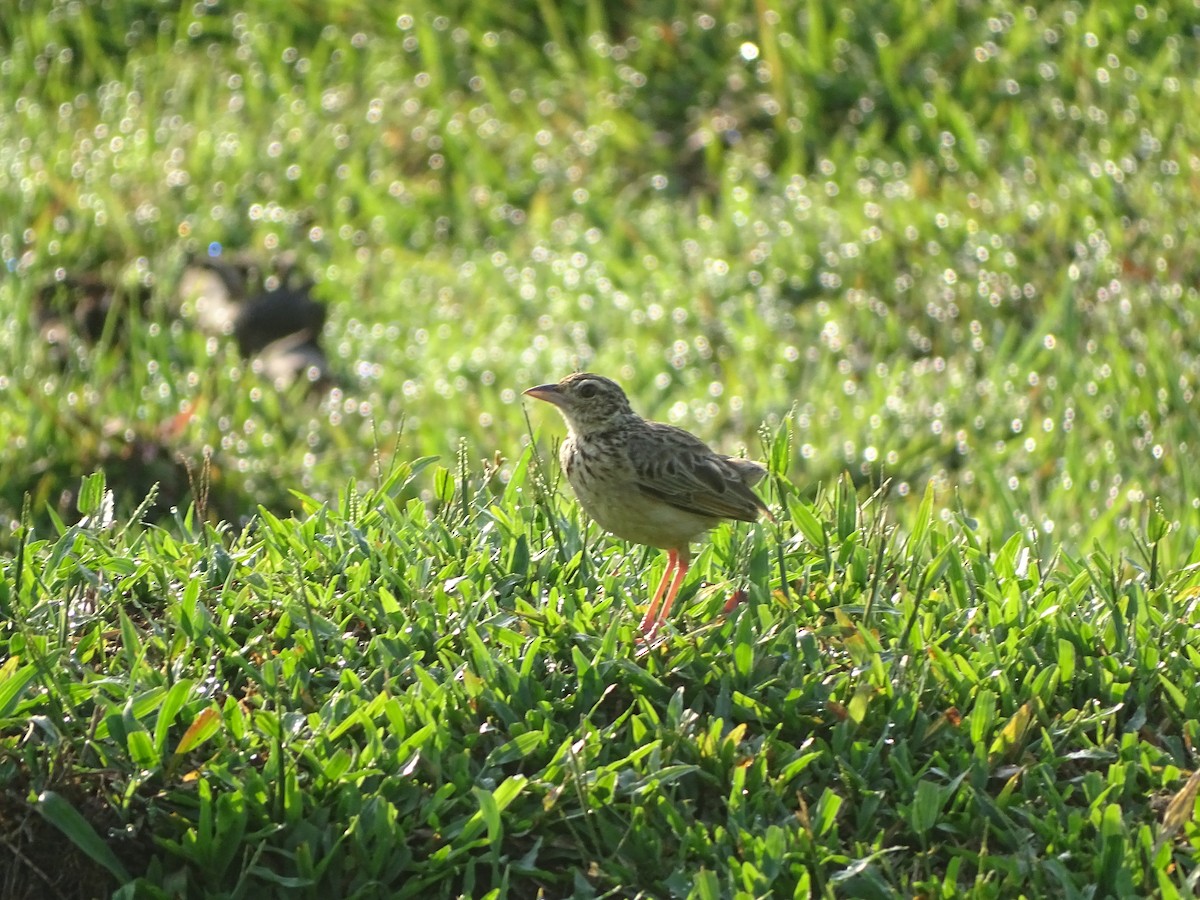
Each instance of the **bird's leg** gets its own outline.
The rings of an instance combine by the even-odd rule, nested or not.
[[[685,547],[680,551],[670,551],[674,557],[675,565],[675,573],[668,591],[656,618],[648,631],[643,627],[648,640],[653,638],[659,627],[667,618],[688,571],[690,560],[689,548]]]
[[[675,550],[669,550],[667,566],[650,602],[640,624],[640,628],[644,634],[653,635],[648,630],[656,620],[660,600],[677,564],[677,554]]]

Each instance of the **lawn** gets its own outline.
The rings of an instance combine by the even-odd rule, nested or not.
[[[1193,896],[1200,885],[1200,515],[1196,394],[1200,381],[1200,11],[1195,6],[894,2],[410,4],[46,2],[0,18],[0,436],[0,895],[7,897],[360,897]],[[720,526],[702,544],[662,642],[636,641],[638,616],[666,563],[663,554],[608,537],[579,512],[557,467],[558,415],[520,392],[582,368],[619,379],[638,411],[769,464],[761,490],[779,522]],[[283,379],[241,325],[213,326],[186,284],[213,268],[245,274],[250,294],[303,296],[321,346]]]

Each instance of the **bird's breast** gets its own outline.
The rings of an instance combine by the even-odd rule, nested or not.
[[[718,523],[716,518],[701,516],[657,499],[643,491],[622,441],[572,435],[560,447],[560,462],[575,495],[585,512],[604,529],[623,539],[660,548],[679,548]]]

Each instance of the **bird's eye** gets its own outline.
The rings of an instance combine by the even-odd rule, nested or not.
[[[577,393],[581,398],[588,399],[594,397],[597,392],[597,386],[591,382],[585,382],[577,388]]]

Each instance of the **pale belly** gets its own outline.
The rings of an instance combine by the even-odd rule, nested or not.
[[[719,519],[694,514],[648,496],[627,480],[610,478],[598,479],[594,477],[584,481],[577,476],[569,479],[576,496],[584,510],[598,525],[622,539],[664,549],[685,548],[689,541],[718,524]]]

